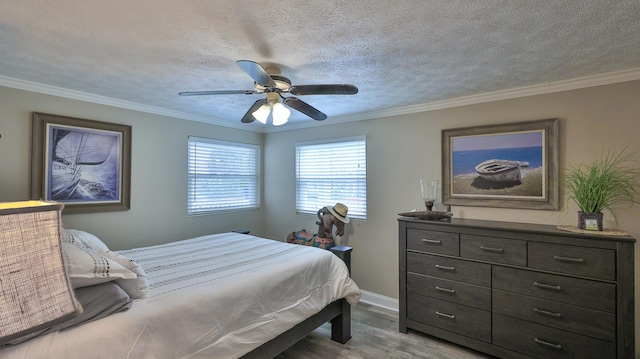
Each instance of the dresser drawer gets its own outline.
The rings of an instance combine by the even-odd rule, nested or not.
[[[501,291],[493,290],[493,312],[552,327],[608,341],[615,342],[615,318],[614,314],[532,297]]]
[[[513,265],[526,266],[527,254],[527,242],[522,240],[517,240],[475,235],[461,234],[460,239],[460,255],[461,257]]]
[[[457,256],[459,255],[459,234],[457,233],[440,232],[415,229],[407,229],[407,249],[435,253]]]
[[[436,299],[426,297],[408,292],[407,301],[407,316],[419,322],[487,342],[491,342],[491,316],[490,312],[453,303]]]
[[[539,358],[549,359],[560,358],[602,359],[616,357],[616,351],[614,343],[568,332],[525,321],[503,316],[499,314],[493,314],[493,344]]]
[[[407,273],[407,289],[409,292],[419,294],[433,298],[444,300],[464,305],[489,311],[491,308],[491,290],[490,288],[453,281],[411,273]]]
[[[501,290],[559,302],[614,313],[616,308],[616,286],[613,284],[538,272],[504,267],[494,266],[492,280],[493,288]]]
[[[491,266],[487,264],[473,262],[452,258],[426,254],[421,253],[407,252],[407,272],[416,273],[461,282],[482,286],[489,287],[491,283]]]
[[[535,242],[529,242],[528,255],[529,267],[553,271],[608,280],[615,280],[615,251],[607,249],[591,248],[563,245]]]

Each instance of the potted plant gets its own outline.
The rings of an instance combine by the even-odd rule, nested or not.
[[[616,219],[612,206],[623,203],[636,204],[640,201],[639,187],[640,183],[640,168],[631,166],[634,153],[626,153],[626,148],[619,152],[608,152],[602,155],[590,164],[580,164],[569,168],[563,182],[567,190],[567,196],[577,204],[580,210],[578,214],[578,228],[582,229],[602,231],[602,223],[603,215],[602,210],[606,209],[610,211]]]

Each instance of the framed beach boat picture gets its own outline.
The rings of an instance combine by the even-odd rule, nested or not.
[[[130,206],[131,126],[34,112],[32,120],[32,165],[31,198],[41,200],[65,203],[64,213],[78,213],[127,210]]]
[[[455,205],[555,210],[559,208],[558,176],[558,118],[533,121],[442,130],[442,192],[442,204]]]

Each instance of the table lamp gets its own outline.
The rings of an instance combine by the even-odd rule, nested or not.
[[[62,204],[38,201],[0,202],[0,345],[26,335],[52,326],[80,314],[82,309],[76,299],[66,273],[62,255],[60,237]]]

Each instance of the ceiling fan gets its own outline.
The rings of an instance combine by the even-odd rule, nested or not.
[[[358,89],[355,85],[347,84],[292,85],[291,80],[274,72],[280,73],[277,69],[270,69],[266,70],[257,62],[246,60],[240,60],[236,62],[254,81],[254,90],[232,90],[210,91],[179,92],[180,96],[218,95],[239,94],[265,94],[266,98],[257,100],[249,109],[240,121],[244,123],[250,123],[256,120],[266,125],[268,116],[272,112],[274,126],[282,125],[287,122],[290,112],[280,101],[281,98],[284,104],[318,121],[326,120],[327,115],[305,102],[293,96],[283,96],[283,94],[290,94],[298,96],[307,95],[352,95],[357,93]]]

